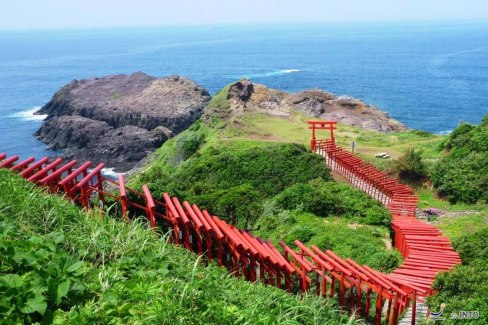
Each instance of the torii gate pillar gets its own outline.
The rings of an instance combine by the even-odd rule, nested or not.
[[[311,149],[313,153],[314,152],[316,148],[316,130],[329,130],[330,132],[330,140],[334,143],[335,143],[334,132],[335,131],[337,122],[335,121],[323,121],[309,120],[308,123],[309,127],[312,131]]]

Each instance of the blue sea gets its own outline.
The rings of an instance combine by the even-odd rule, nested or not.
[[[350,95],[381,108],[409,127],[438,133],[451,131],[461,121],[478,123],[488,111],[488,22],[398,23],[220,26],[168,27],[119,29],[20,31],[0,32],[0,150],[23,157],[49,155],[44,145],[32,136],[42,123],[42,117],[31,115],[34,111],[47,102],[56,90],[72,80],[140,71],[156,76],[179,75],[187,76],[205,87],[213,94],[228,83],[245,76],[258,83],[262,83],[274,88],[293,92],[317,87],[341,95]]]

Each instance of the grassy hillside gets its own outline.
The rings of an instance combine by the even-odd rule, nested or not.
[[[308,244],[314,244],[325,249],[330,248],[343,257],[352,257],[360,263],[365,263],[384,271],[390,271],[401,263],[401,255],[391,247],[389,233],[390,216],[382,206],[358,190],[332,180],[321,157],[311,154],[304,144],[308,142],[309,136],[305,118],[297,114],[291,118],[277,118],[251,113],[242,115],[220,118],[218,114],[196,123],[189,129],[167,142],[152,156],[152,160],[144,170],[133,177],[132,182],[136,187],[146,183],[154,193],[167,192],[194,203],[241,227],[251,229],[255,235],[266,237],[275,241],[299,239]],[[221,103],[214,110],[230,109]]]
[[[331,249],[343,257],[349,257],[384,271],[393,270],[400,262],[399,254],[389,246],[389,219],[381,208],[363,194],[342,183],[331,180],[327,172],[320,168],[320,162],[309,155],[304,148],[309,148],[311,135],[306,122],[309,118],[297,112],[285,117],[250,111],[231,115],[225,87],[210,105],[205,122],[199,122],[176,138],[169,141],[153,155],[152,161],[143,172],[134,178],[136,184],[148,183],[156,193],[166,191],[198,203],[232,222],[251,229],[256,234],[276,241],[281,240],[291,244],[295,239],[327,249]],[[459,132],[462,137],[438,135],[412,130],[385,134],[339,124],[335,134],[337,143],[348,149],[355,141],[355,153],[382,169],[394,174],[394,162],[412,148],[420,156],[428,176],[446,160],[445,146],[460,145],[449,139],[466,139],[466,134],[484,142],[476,131]],[[435,221],[438,226],[454,243],[463,256],[463,242],[469,242],[472,235],[475,246],[488,239],[485,233],[479,233],[487,224],[487,205],[481,202],[477,204],[449,201],[439,195],[427,178],[416,184],[420,200],[419,208],[438,208],[446,213]],[[459,308],[464,300],[472,308],[478,307],[486,312],[486,303],[483,297],[484,283],[476,274],[485,274],[483,263],[470,261],[456,269],[453,273],[440,276],[435,285],[442,293],[431,300],[433,311],[444,299]],[[386,152],[393,158],[384,160],[373,157],[378,152]],[[305,176],[300,179],[277,181],[289,174]],[[462,278],[466,277],[466,286],[461,285]],[[240,212],[237,207],[245,207]],[[280,168],[271,168],[275,164]]]
[[[0,170],[0,316],[2,323],[13,324],[37,322],[63,324],[283,324],[346,324],[355,321],[337,311],[335,305],[311,296],[293,296],[275,288],[246,282],[232,277],[224,270],[212,265],[204,266],[195,255],[172,245],[150,232],[141,222],[125,223],[96,211],[86,214],[59,197],[46,194],[7,170]]]

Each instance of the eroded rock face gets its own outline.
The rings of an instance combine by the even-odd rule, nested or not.
[[[47,104],[40,109],[39,114],[48,114],[48,117],[35,135],[54,149],[63,151],[65,156],[74,157],[79,160],[91,160],[95,163],[105,162],[108,167],[114,168],[118,171],[127,171],[164,143],[169,138],[184,130],[200,117],[211,98],[208,91],[186,78],[174,76],[159,79],[139,72],[131,75],[118,75],[71,82],[59,90]]]
[[[268,88],[264,85],[254,84],[247,80],[238,82],[230,87],[228,95],[228,100],[231,106],[231,110],[237,112],[247,110],[253,110],[277,116],[287,116],[294,110],[298,110],[311,117],[326,120],[338,121],[348,125],[360,127],[365,129],[386,132],[405,130],[406,126],[393,119],[386,113],[373,106],[368,105],[357,99],[347,96],[338,96],[318,89],[312,90],[308,90],[297,93],[290,93]],[[209,109],[208,113],[212,114],[219,113]],[[223,114],[229,115],[229,112]]]

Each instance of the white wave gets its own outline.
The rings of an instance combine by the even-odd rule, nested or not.
[[[283,69],[285,70],[281,70],[281,73],[285,74],[290,73],[299,72],[302,70],[296,69]]]
[[[120,175],[125,173],[119,173],[114,171],[114,168],[103,168],[101,172],[103,173],[101,174],[109,178],[113,179],[117,179],[119,176]]]
[[[454,131],[452,130],[448,130],[444,131],[440,131],[435,134],[442,135],[448,135]]]
[[[34,115],[34,113],[38,111],[41,107],[42,106],[37,106],[27,110],[23,111],[12,114],[8,116],[7,117],[20,119],[28,121],[40,121],[44,120],[47,116],[48,115]]]
[[[232,78],[234,79],[242,77],[251,78],[256,78],[271,77],[284,75],[294,73],[301,72],[301,70],[297,69],[281,69],[283,70],[278,70],[274,71],[261,73],[251,74],[243,76],[233,76]]]

